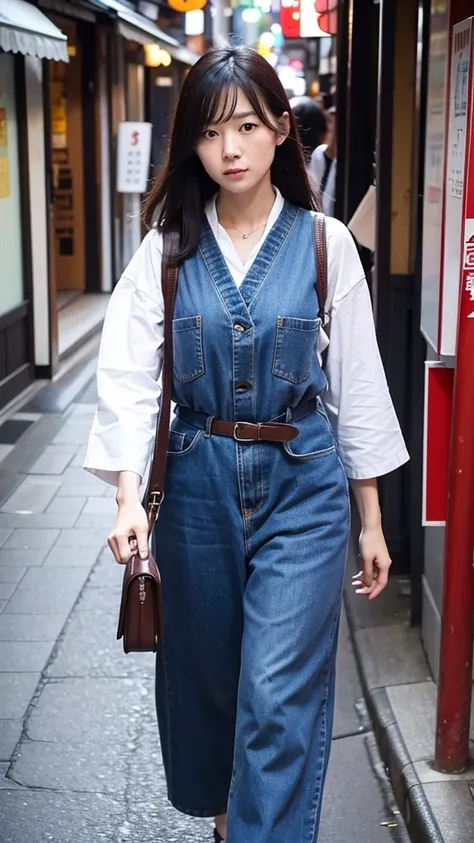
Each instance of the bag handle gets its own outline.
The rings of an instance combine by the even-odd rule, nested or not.
[[[174,309],[178,283],[179,267],[170,266],[170,261],[179,250],[179,232],[171,231],[163,234],[163,246],[161,270],[161,277],[164,305],[164,354],[162,374],[162,388],[161,405],[155,437],[154,449],[148,483],[144,501],[147,512],[150,532],[158,516],[164,497],[164,491],[168,445],[170,432],[170,417],[172,393],[173,367],[173,335],[172,330]]]
[[[313,218],[313,234],[317,273],[316,289],[319,305],[319,316],[324,327],[325,321],[325,310],[327,295],[328,280],[326,228],[325,214],[317,212]]]

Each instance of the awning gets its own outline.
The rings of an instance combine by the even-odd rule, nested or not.
[[[57,61],[70,62],[67,50],[67,37],[41,11],[24,0],[0,0],[0,48],[5,52],[20,53],[27,56],[33,56],[43,59],[49,59]]]
[[[198,60],[199,56],[189,50],[175,39],[164,32],[151,20],[129,8],[117,0],[100,0],[101,4],[111,11],[115,13],[118,19],[118,30],[123,37],[143,45],[157,43],[166,49],[175,59],[188,65],[192,65]]]

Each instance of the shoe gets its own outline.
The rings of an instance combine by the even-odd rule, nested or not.
[[[217,830],[218,829],[214,829],[214,843],[225,843],[224,839],[222,838]]]

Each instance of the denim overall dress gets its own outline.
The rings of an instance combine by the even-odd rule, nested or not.
[[[327,383],[316,354],[319,324],[311,214],[286,204],[239,289],[235,283],[206,221],[198,252],[181,266],[173,330],[174,356],[174,399],[178,406],[171,430],[164,502],[154,536],[162,578],[165,635],[157,657],[156,702],[169,798],[176,808],[189,815],[207,817],[228,811],[227,843],[313,843],[317,838],[322,792],[330,748],[334,703],[335,653],[349,526],[348,485],[320,396]],[[291,422],[300,433],[291,443],[243,442],[209,433],[212,417],[222,420]]]

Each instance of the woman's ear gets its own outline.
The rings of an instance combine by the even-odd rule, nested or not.
[[[288,112],[284,112],[281,116],[278,121],[278,130],[277,145],[282,145],[287,138],[290,132],[290,118]]]

